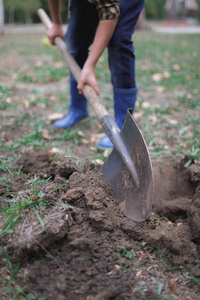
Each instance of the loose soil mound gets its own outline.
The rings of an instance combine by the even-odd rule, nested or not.
[[[197,286],[187,279],[182,269],[191,270],[194,265],[198,263],[198,257],[200,253],[200,231],[199,227],[200,207],[199,168],[194,164],[185,170],[183,160],[175,162],[169,161],[161,164],[153,163],[155,183],[155,199],[152,213],[149,219],[143,222],[134,222],[124,216],[115,200],[112,189],[104,177],[100,168],[88,163],[83,168],[79,168],[68,158],[62,155],[58,158],[46,151],[24,153],[15,168],[22,166],[23,175],[14,178],[10,184],[13,195],[16,191],[21,198],[28,194],[27,187],[27,180],[31,178],[36,174],[43,180],[49,178],[43,189],[45,196],[45,203],[49,203],[44,211],[38,211],[43,221],[44,229],[33,210],[27,211],[21,218],[15,233],[1,235],[0,243],[16,260],[23,259],[23,266],[21,270],[21,284],[26,285],[26,292],[30,292],[41,297],[47,296],[51,299],[81,299],[93,300],[114,299],[162,299],[157,289],[162,283],[162,297],[171,295],[177,299],[196,299],[199,292]],[[193,269],[193,276],[200,277],[200,266]],[[5,198],[6,190],[1,190],[1,196]]]

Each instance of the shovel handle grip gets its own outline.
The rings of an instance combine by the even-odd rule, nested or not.
[[[91,105],[100,122],[104,116],[109,115],[106,109],[100,100],[96,93],[91,86],[90,86],[86,84],[83,88],[83,94]],[[62,38],[58,37],[56,37],[54,41],[54,42],[59,49],[63,56],[69,68],[77,82],[79,81],[80,77],[81,69],[78,65],[75,60],[67,49],[66,44]],[[47,30],[51,28],[53,25],[51,21],[48,16],[44,10],[40,8],[38,11],[38,14],[42,22],[45,26]]]

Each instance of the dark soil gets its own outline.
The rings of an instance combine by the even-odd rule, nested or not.
[[[155,199],[153,208],[150,218],[143,222],[134,222],[124,216],[120,209],[117,201],[114,197],[112,189],[104,177],[100,167],[96,167],[91,163],[87,163],[81,170],[66,156],[55,157],[49,151],[39,150],[24,153],[16,166],[17,170],[21,165],[24,175],[15,177],[10,184],[13,193],[21,191],[21,197],[27,188],[27,179],[37,173],[41,179],[52,177],[44,187],[45,201],[50,204],[44,212],[40,212],[44,225],[44,230],[32,210],[22,217],[15,233],[1,236],[0,244],[16,260],[21,260],[21,264],[19,284],[25,286],[25,292],[32,293],[38,297],[48,297],[52,299],[85,299],[89,300],[118,299],[164,299],[164,295],[173,299],[198,299],[199,291],[198,286],[191,280],[191,276],[200,277],[200,268],[197,264],[200,253],[200,229],[199,224],[200,210],[199,168],[194,164],[185,170],[183,160],[170,161],[160,164],[153,162],[155,185]],[[67,180],[69,184],[50,192]],[[4,260],[1,264],[1,274],[5,276]],[[6,191],[1,189],[1,196],[5,196]],[[185,275],[186,270],[190,271],[190,277]],[[162,283],[162,293],[157,291]],[[61,202],[70,206],[58,206]]]

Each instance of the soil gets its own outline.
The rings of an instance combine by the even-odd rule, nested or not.
[[[185,276],[185,270],[190,270],[197,263],[200,252],[200,231],[199,227],[200,205],[199,170],[196,165],[192,165],[187,169],[183,168],[183,160],[168,161],[160,165],[155,161],[153,165],[155,182],[155,197],[153,209],[150,217],[145,222],[134,222],[123,215],[115,198],[111,187],[105,178],[99,166],[95,167],[93,163],[89,162],[83,168],[79,168],[70,159],[61,154],[57,159],[53,153],[43,150],[25,152],[15,167],[23,166],[22,170],[25,175],[13,178],[11,185],[13,193],[21,191],[21,198],[27,189],[27,179],[37,173],[41,179],[51,178],[44,187],[45,201],[50,204],[44,212],[40,211],[40,215],[43,219],[44,229],[39,223],[36,216],[31,211],[22,216],[17,231],[13,234],[1,237],[1,244],[14,258],[23,262],[20,272],[21,276],[21,285],[26,285],[25,291],[41,297],[47,296],[51,299],[85,299],[89,300],[106,299],[162,299],[157,290],[159,283],[163,284],[162,297],[171,295],[177,299],[198,299],[199,291],[197,286]],[[196,267],[193,276],[200,278],[200,268]],[[68,184],[52,192],[51,191],[67,180]],[[1,196],[5,195],[7,191],[1,190]],[[59,206],[60,203],[67,204],[70,206]],[[1,263],[1,272],[5,271]]]
[[[155,197],[152,211],[148,219],[142,222],[135,222],[127,218],[120,209],[118,201],[114,197],[113,191],[103,174],[100,166],[90,161],[81,168],[61,151],[55,154],[48,150],[34,149],[32,148],[23,153],[13,168],[18,171],[21,166],[23,174],[12,178],[9,183],[11,192],[10,199],[17,193],[19,199],[34,198],[27,186],[27,182],[37,174],[40,180],[48,180],[42,189],[44,196],[43,207],[37,209],[43,223],[43,227],[33,209],[27,210],[20,218],[15,233],[10,233],[0,236],[0,250],[8,252],[14,266],[20,260],[20,268],[16,279],[17,286],[22,288],[25,293],[34,295],[36,299],[75,300],[100,300],[167,299],[194,300],[200,299],[199,281],[200,277],[200,265],[199,261],[200,253],[200,170],[198,164],[192,163],[188,168],[184,167],[187,158],[180,156],[170,158],[163,157],[163,161],[153,160],[154,186]],[[1,80],[9,87],[15,86],[17,89],[11,100],[17,101],[22,106],[22,100],[25,95],[31,96],[31,90],[48,91],[47,97],[51,96],[51,90],[67,89],[64,80],[44,85],[40,84],[16,83],[15,79],[6,75]],[[11,142],[27,130],[26,125],[17,126],[7,119],[8,110],[2,113],[1,119],[2,123],[0,127],[5,142]],[[2,255],[0,262],[0,274],[2,278],[11,278],[6,260]],[[75,150],[75,154],[80,158],[84,155],[92,154],[89,150],[90,145],[81,144]],[[4,292],[5,288],[0,280],[0,291],[1,299],[9,299]],[[14,65],[5,58],[0,63],[4,69]],[[8,192],[6,186],[0,190],[0,197],[4,199]],[[34,110],[40,107],[24,107],[25,112],[32,114]],[[41,110],[44,115],[52,114],[52,109],[46,107]],[[22,58],[14,58],[16,68],[22,64]],[[3,152],[1,158],[6,157],[7,153]],[[1,221],[0,230],[3,225]]]

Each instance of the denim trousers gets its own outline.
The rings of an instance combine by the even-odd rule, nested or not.
[[[111,80],[114,88],[125,89],[136,88],[135,75],[135,58],[132,38],[139,15],[144,5],[144,0],[120,0],[120,14],[118,22],[113,35],[108,45],[108,59],[111,76]],[[65,36],[68,49],[79,65],[82,68],[88,56],[90,44],[92,44],[99,21],[98,12],[95,6],[85,0],[71,0],[69,11],[68,29]]]

